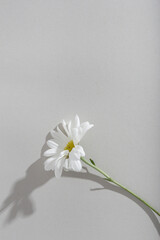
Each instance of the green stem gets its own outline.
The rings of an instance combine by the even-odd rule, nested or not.
[[[85,163],[99,172],[106,177],[106,180],[111,182],[115,184],[131,194],[142,202],[155,212],[159,217],[160,215],[160,213],[157,211],[152,207],[145,201],[139,197],[139,196],[135,194],[131,191],[129,190],[125,187],[113,179],[107,174],[99,168],[94,165],[82,157],[81,156],[81,160]]]

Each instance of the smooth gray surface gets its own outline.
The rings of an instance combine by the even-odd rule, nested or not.
[[[7,240],[59,239],[82,240],[124,239],[131,240],[158,240],[160,232],[159,218],[152,213],[148,208],[118,188],[101,180],[97,173],[88,168],[89,173],[67,173],[59,180],[55,179],[53,173],[44,172],[43,167],[44,158],[39,157],[45,148],[44,144],[49,130],[64,118],[68,120],[78,113],[82,121],[88,120],[96,125],[82,141],[87,157],[91,157],[95,160],[96,164],[117,180],[141,196],[160,212],[160,113],[159,109],[160,101],[160,4],[160,0],[110,1],[102,0],[98,1],[42,0],[27,1],[21,0],[0,0],[0,86],[0,109],[1,113],[0,128],[1,161],[0,174],[0,239]]]

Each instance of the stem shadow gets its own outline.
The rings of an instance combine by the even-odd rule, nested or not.
[[[135,197],[123,189],[117,186],[112,183],[108,182],[103,178],[88,171],[89,170],[85,167],[82,168],[85,169],[86,172],[63,172],[63,175],[61,176],[68,178],[73,178],[84,179],[92,181],[97,183],[101,185],[101,187],[99,188],[90,189],[91,191],[104,190],[109,190],[115,192],[124,196],[135,202],[138,206],[142,208],[148,216],[152,222],[157,231],[157,232],[160,236],[160,224],[158,220],[158,218],[154,212],[148,207]]]

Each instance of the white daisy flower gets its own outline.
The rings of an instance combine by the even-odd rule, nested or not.
[[[69,121],[68,125],[63,119],[62,123],[65,133],[62,132],[58,126],[56,130],[51,130],[51,134],[53,138],[53,139],[47,141],[47,144],[50,149],[44,152],[44,156],[49,158],[44,162],[44,167],[46,171],[50,170],[54,170],[55,171],[55,175],[57,178],[61,176],[63,168],[67,170],[71,170],[79,172],[82,168],[82,164],[80,158],[85,156],[85,153],[83,149],[79,144],[80,141],[89,129],[93,127],[95,125],[88,123],[90,122],[85,122],[80,124],[80,120],[78,116],[79,115],[76,115],[74,121]]]

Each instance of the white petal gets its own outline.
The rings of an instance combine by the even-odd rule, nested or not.
[[[50,132],[55,141],[59,146],[59,147],[64,148],[66,145],[67,140],[66,142],[65,139],[61,137],[61,135],[57,132],[55,130],[51,130],[51,132]]]
[[[65,140],[66,144],[68,142],[68,138],[59,128],[58,126],[57,128],[57,132],[58,130],[59,135],[61,138],[61,140],[62,138],[64,142]]]
[[[80,127],[80,120],[78,115],[76,114],[75,118],[73,118],[75,119],[71,121],[71,128],[76,128]]]
[[[47,149],[49,150],[45,151],[43,155],[46,157],[49,157],[55,155],[57,153],[57,149],[55,148],[51,148],[53,149]]]
[[[95,124],[90,124],[88,121],[83,123],[79,126],[83,129],[89,129],[93,127],[94,125]]]
[[[94,125],[93,124],[89,124],[89,122],[85,122],[81,124],[79,130],[79,141],[83,138],[87,131],[93,127]]]
[[[58,146],[59,145],[52,140],[48,140],[47,143],[48,147],[51,148],[57,148]]]
[[[72,136],[71,131],[71,121],[69,121],[67,128],[68,126],[68,131],[70,138]]]
[[[64,150],[60,152],[59,157],[60,158],[68,155],[69,153],[69,151],[68,150]]]
[[[52,129],[50,132],[50,133],[54,139],[55,130]]]
[[[62,123],[62,125],[67,135],[68,136],[69,136],[69,132],[68,131],[66,122],[63,120]]]
[[[60,178],[62,173],[64,162],[65,161],[65,157],[63,157],[59,159],[55,167],[55,174],[56,178]]]
[[[59,160],[59,159],[66,158],[67,154],[68,156],[69,151],[68,150],[64,150],[66,151],[63,151],[54,155],[54,157],[51,157],[49,158],[44,162],[45,170],[55,170],[55,168]]]
[[[82,169],[82,165],[80,160],[71,160],[70,165],[71,169],[74,171],[80,172]]]
[[[65,150],[61,152],[60,153],[57,159],[56,158],[55,169],[55,176],[58,178],[61,176],[65,160],[67,155],[68,155],[69,151],[67,150]]]
[[[68,168],[73,170],[76,171],[81,171],[82,167],[82,165],[80,159],[81,156],[85,156],[85,153],[83,149],[80,145],[76,145],[69,154],[69,166]]]
[[[69,159],[72,160],[80,159],[79,154],[77,154],[77,152],[74,147],[69,154]]]
[[[68,170],[69,168],[69,158],[66,158],[64,164],[64,168]]]
[[[76,113],[74,126],[76,128],[80,127],[80,120],[78,115]]]
[[[69,154],[69,159],[74,160],[80,159],[80,157],[85,156],[85,153],[83,149],[80,145],[76,145]]]
[[[52,158],[48,158],[44,163],[44,167],[46,171],[53,170],[55,169],[55,158],[51,157]]]
[[[75,148],[77,152],[78,152],[80,157],[84,157],[85,155],[85,153],[83,147],[79,145],[76,145]]]
[[[74,144],[75,145],[79,143],[79,138],[78,129],[77,128],[73,128],[71,129],[72,135],[72,137]]]

